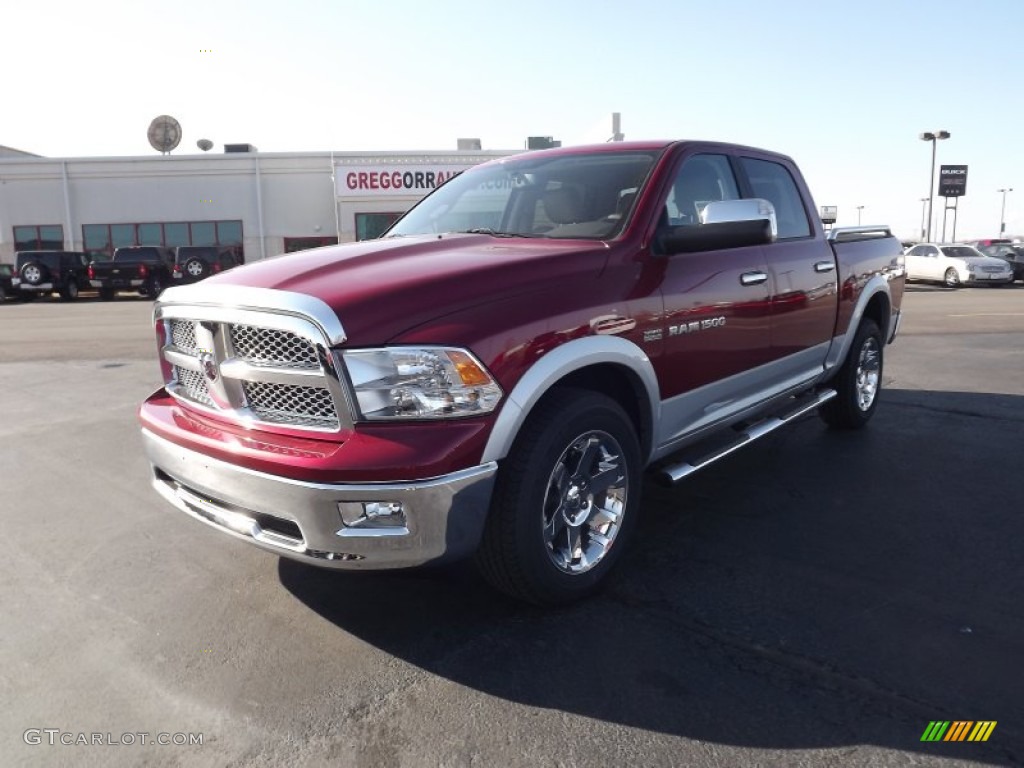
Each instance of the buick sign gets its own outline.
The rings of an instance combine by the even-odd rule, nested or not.
[[[966,194],[967,173],[968,165],[941,165],[940,170],[939,188],[938,195],[944,197],[960,197]]]

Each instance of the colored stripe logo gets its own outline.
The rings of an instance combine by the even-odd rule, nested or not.
[[[930,721],[920,740],[924,742],[953,741],[961,742],[966,741],[980,742],[988,741],[998,721]]]

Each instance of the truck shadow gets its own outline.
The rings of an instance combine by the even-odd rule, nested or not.
[[[1024,424],[1024,396],[887,389],[873,425],[858,434],[829,432],[812,416],[721,462],[671,490],[646,482],[641,522],[629,550],[604,592],[583,604],[551,611],[522,606],[492,592],[468,565],[386,574],[337,574],[282,560],[278,570],[283,585],[312,611],[382,651],[448,681],[515,703],[712,743],[775,749],[814,749],[866,744],[942,757],[1004,764],[1024,761],[1024,699],[1019,695],[1024,639],[1020,602],[1024,516],[1020,516],[1020,437]],[[932,744],[919,741],[929,720],[999,720],[987,744]]]

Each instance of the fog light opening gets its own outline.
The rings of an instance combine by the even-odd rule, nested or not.
[[[364,502],[339,502],[338,507],[344,526],[352,528],[406,528],[406,515],[403,503],[395,501],[366,501]]]

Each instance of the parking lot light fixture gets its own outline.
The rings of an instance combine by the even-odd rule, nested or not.
[[[930,179],[927,230],[926,238],[927,243],[931,241],[931,230],[933,215],[934,182],[936,153],[936,144],[938,140],[944,140],[950,138],[950,132],[943,130],[920,133],[919,138],[924,141],[930,141],[932,145],[931,174]]]
[[[1005,232],[1005,216],[1006,194],[1013,191],[1013,188],[1008,187],[999,189],[996,191],[1002,194],[1002,203],[1000,221],[1000,228],[999,232],[1001,237]]]
[[[861,221],[862,210],[866,207],[863,205],[858,205],[860,206],[856,206],[856,208],[858,212],[858,226],[860,226],[862,222]]]

